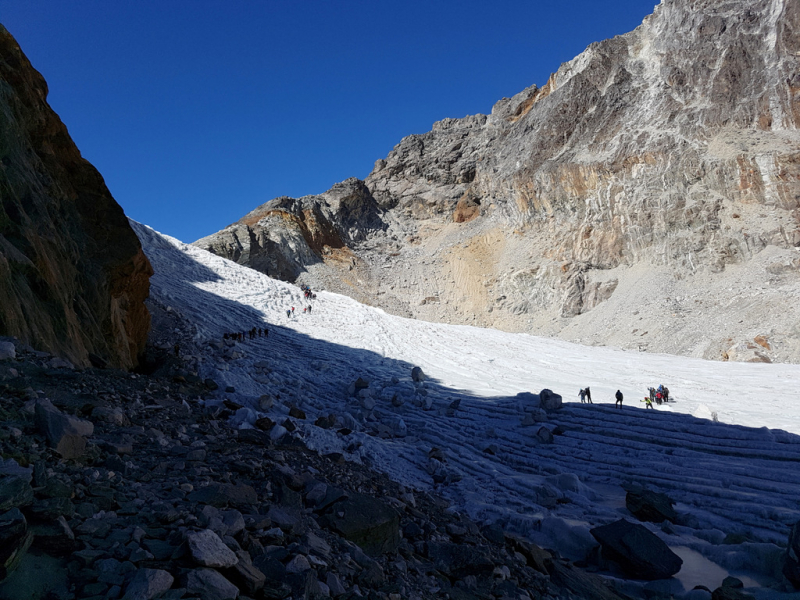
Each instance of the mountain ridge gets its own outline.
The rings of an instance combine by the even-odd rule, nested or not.
[[[784,0],[717,2],[663,1],[635,31],[592,45],[557,70],[543,87],[532,86],[495,104],[491,114],[438,121],[428,133],[406,136],[365,178],[366,193],[354,179],[336,185],[361,190],[354,196],[376,219],[367,224],[330,206],[324,194],[306,197],[305,202],[327,208],[331,228],[366,232],[328,253],[281,241],[287,232],[271,222],[238,223],[195,244],[237,261],[229,239],[232,230],[245,227],[263,239],[276,238],[272,253],[293,259],[296,266],[292,273],[275,273],[285,279],[341,292],[395,313],[433,321],[471,324],[624,347],[726,360],[800,361],[800,315],[787,299],[800,292],[798,247],[800,243],[800,9]],[[694,310],[701,302],[712,308]]]

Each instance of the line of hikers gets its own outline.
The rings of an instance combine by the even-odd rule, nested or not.
[[[269,332],[267,328],[255,327],[247,331],[227,333],[223,333],[223,339],[229,339],[237,341],[243,341],[246,339],[254,339],[257,337],[268,336]]]
[[[660,405],[669,401],[669,389],[661,383],[657,389],[652,387],[648,388],[649,396],[645,396],[642,402],[645,402],[647,408],[653,409],[653,402]],[[582,403],[587,403],[592,404],[591,392],[589,387],[580,389],[578,394]],[[621,408],[623,400],[623,393],[618,389],[615,394],[615,406]]]

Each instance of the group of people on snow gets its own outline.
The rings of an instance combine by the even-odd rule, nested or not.
[[[645,396],[642,401],[646,404],[646,408],[653,408],[653,403],[660,405],[669,401],[669,389],[662,384],[660,384],[658,388],[650,387],[648,388],[649,396]]]
[[[312,292],[311,288],[309,286],[305,285],[300,285],[302,291],[303,290],[304,294],[304,298],[309,299],[316,299],[316,294]]]
[[[669,389],[661,383],[658,388],[648,387],[649,396],[645,396],[642,402],[645,402],[647,408],[653,409],[653,402],[660,405],[669,401]],[[578,394],[582,403],[592,403],[590,387],[580,389]],[[618,389],[615,394],[615,406],[621,409],[623,400],[623,393]]]
[[[293,306],[289,309],[287,309],[286,314],[287,314],[287,318],[291,318],[294,315],[295,311],[295,307]],[[308,306],[304,307],[303,308],[303,313],[308,313],[310,314],[312,310],[312,306],[309,304]]]
[[[316,299],[316,294],[312,292],[310,286],[306,285],[301,285],[300,288],[304,294],[304,298],[309,300]],[[293,305],[291,308],[286,310],[287,318],[291,318],[295,313],[295,308]],[[311,313],[312,309],[311,304],[306,305],[308,306],[303,307],[303,313]]]

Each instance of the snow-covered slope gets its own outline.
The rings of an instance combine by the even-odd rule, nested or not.
[[[674,585],[689,590],[698,583],[713,589],[729,571],[750,576],[749,583],[773,584],[780,578],[781,556],[790,525],[800,518],[800,435],[800,407],[795,399],[800,373],[799,365],[724,363],[576,345],[566,342],[492,330],[407,320],[358,303],[347,297],[319,291],[314,301],[305,300],[300,289],[133,223],[154,269],[151,292],[194,324],[201,374],[237,391],[223,395],[249,407],[235,416],[245,428],[257,417],[258,397],[268,393],[278,399],[269,413],[285,416],[293,403],[309,415],[299,426],[309,446],[366,462],[414,488],[436,487],[460,509],[486,521],[498,521],[571,558],[582,559],[594,543],[588,528],[626,516],[624,484],[641,483],[674,498],[681,524],[652,528],[687,560]],[[226,358],[206,342],[221,339],[223,333],[268,326],[270,335],[238,343],[232,358]],[[667,384],[675,401],[651,411],[640,402],[650,385]],[[563,395],[566,406],[545,416],[534,408],[537,393],[545,387]],[[353,433],[346,435],[312,425],[316,417],[332,414]],[[348,395],[348,386],[359,377],[369,381],[370,399]],[[541,442],[535,434],[542,424],[557,432],[553,443]],[[595,404],[580,404],[578,390],[589,385]],[[420,366],[429,379],[422,383],[411,382],[411,367]],[[615,408],[613,394],[619,388],[626,397],[622,410]],[[433,447],[442,450],[442,459],[428,458]]]

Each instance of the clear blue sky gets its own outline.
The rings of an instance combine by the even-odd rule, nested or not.
[[[429,131],[434,120],[490,112],[493,103],[532,84],[543,85],[550,73],[597,41],[633,30],[653,9],[656,0],[571,0],[492,0],[308,1],[291,0],[0,0],[0,19],[50,85],[49,103],[64,121],[83,155],[101,171],[112,193],[129,216],[188,243],[223,228],[263,202],[282,195],[299,196],[322,192],[350,176],[362,178],[406,135]]]

